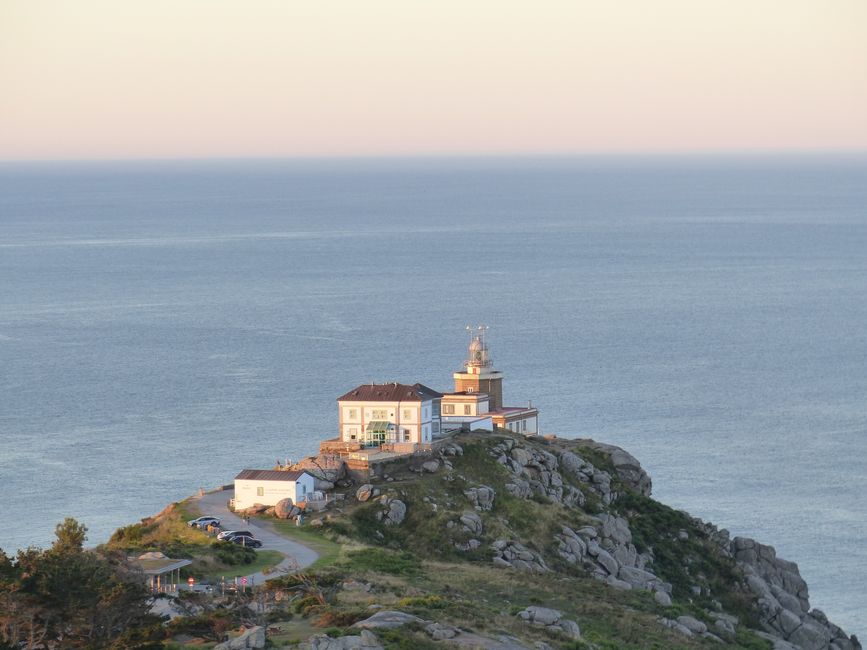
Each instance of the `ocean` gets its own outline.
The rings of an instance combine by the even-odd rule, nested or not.
[[[73,515],[89,527],[89,544],[105,541],[111,532],[198,490],[228,483],[239,470],[315,453],[319,439],[337,435],[336,396],[367,381],[418,381],[445,391],[466,353],[466,324],[487,324],[493,362],[504,374],[505,402],[539,406],[542,431],[564,437],[588,437],[622,446],[639,458],[653,478],[656,499],[776,547],[780,556],[797,562],[811,589],[811,602],[849,632],[867,636],[867,196],[867,157],[803,156],[630,157],[74,163],[3,163],[0,171],[0,549],[50,544],[56,522]]]

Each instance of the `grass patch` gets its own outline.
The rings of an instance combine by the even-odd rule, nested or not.
[[[331,566],[343,556],[343,545],[327,538],[320,532],[306,526],[299,527],[295,523],[288,520],[274,520],[272,524],[275,532],[284,537],[291,539],[311,548],[318,553],[319,557],[307,570],[317,570]]]
[[[261,572],[270,567],[274,567],[282,562],[286,558],[283,554],[277,551],[271,550],[255,551],[255,558],[251,563],[233,566],[229,566],[214,573],[205,574],[204,578],[212,582],[223,577],[230,578]]]
[[[379,572],[397,576],[406,576],[415,577],[421,575],[422,567],[419,559],[407,552],[393,552],[375,547],[347,552],[348,567],[354,570]]]

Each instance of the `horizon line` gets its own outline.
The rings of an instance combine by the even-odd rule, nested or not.
[[[21,164],[78,163],[193,162],[284,162],[394,161],[403,160],[429,161],[461,159],[466,160],[508,160],[525,159],[529,160],[550,159],[641,159],[692,158],[777,157],[786,158],[819,156],[850,157],[867,156],[867,148],[801,148],[797,149],[739,149],[600,151],[550,152],[482,152],[390,153],[299,155],[230,155],[208,156],[183,155],[173,156],[131,156],[127,157],[109,156],[104,157],[0,158],[0,165]]]

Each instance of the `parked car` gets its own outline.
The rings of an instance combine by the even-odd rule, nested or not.
[[[209,526],[219,527],[221,521],[220,519],[212,516],[202,516],[187,522],[190,527],[196,528],[205,529]]]
[[[221,531],[217,536],[217,540],[228,540],[226,539],[232,536],[241,535],[253,537],[252,533],[248,531]]]
[[[241,545],[252,548],[260,548],[262,544],[261,540],[260,540],[248,535],[237,535],[229,537],[225,540],[236,544]]]

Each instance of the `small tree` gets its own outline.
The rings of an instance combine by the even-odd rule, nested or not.
[[[55,529],[56,540],[52,546],[52,551],[61,553],[76,552],[81,552],[86,538],[87,528],[71,517],[66,517],[64,521],[58,524]]]

